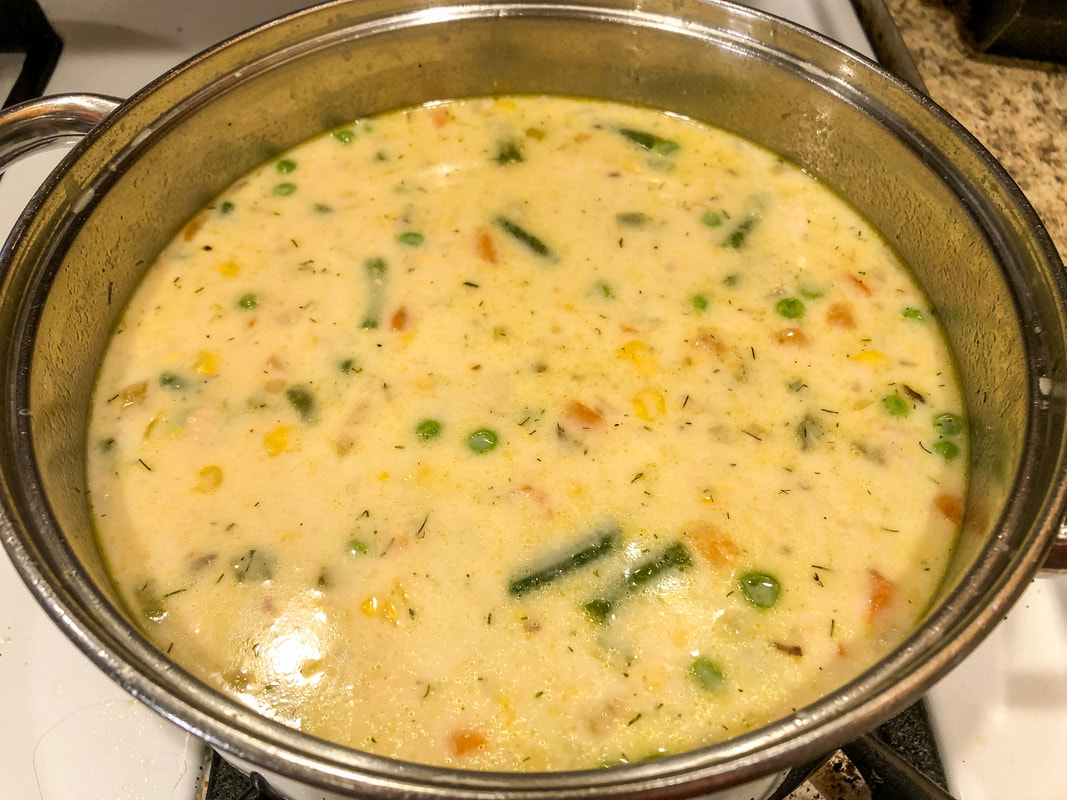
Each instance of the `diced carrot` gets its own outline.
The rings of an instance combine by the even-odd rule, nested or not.
[[[697,332],[693,340],[693,345],[698,348],[712,352],[718,355],[722,355],[725,350],[725,346],[719,339],[713,331],[707,328],[700,328]]]
[[[450,741],[452,748],[456,755],[462,756],[483,748],[487,744],[487,739],[482,733],[472,730],[460,730],[453,732],[450,736]]]
[[[184,241],[189,241],[193,239],[208,219],[208,211],[203,211],[191,219],[183,228],[182,235]]]
[[[439,106],[431,109],[429,113],[430,117],[435,129],[440,129],[450,122],[454,117],[448,109]]]
[[[956,525],[960,524],[962,520],[964,512],[964,500],[962,496],[957,494],[941,493],[935,497],[934,504],[938,511],[949,521]]]
[[[705,522],[697,522],[687,526],[682,535],[711,568],[716,569],[730,566],[740,555],[740,549],[731,537],[723,533],[712,524]]]
[[[876,624],[883,616],[895,599],[896,593],[896,585],[878,571],[872,568],[868,568],[868,609],[867,618],[869,623]]]
[[[578,401],[571,401],[565,409],[565,416],[587,426],[593,426],[603,421],[603,415],[600,411],[593,409]]]
[[[776,341],[780,344],[807,345],[807,338],[803,331],[797,328],[785,328],[775,332],[774,336]]]
[[[481,259],[490,263],[497,263],[497,255],[492,236],[486,228],[479,228],[477,234],[477,250],[478,254]]]
[[[850,273],[847,277],[853,286],[859,290],[864,294],[869,296],[873,293],[869,286],[861,279],[855,275]]]
[[[408,321],[408,314],[405,307],[401,306],[391,317],[390,326],[392,331],[397,332],[401,332],[407,329]]]
[[[855,328],[855,322],[850,304],[845,303],[835,303],[828,308],[826,318],[828,323],[832,326],[850,329]]]

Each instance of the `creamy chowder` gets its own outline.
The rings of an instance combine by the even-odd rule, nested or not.
[[[634,761],[714,743],[787,715],[861,672],[903,640],[924,613],[942,577],[963,509],[966,453],[964,410],[945,345],[927,299],[876,232],[834,194],[784,159],[721,131],[641,108],[561,98],[512,97],[442,103],[358,121],[295,148],[236,183],[187,224],[148,273],[121,321],[99,374],[88,439],[90,493],[100,544],[121,594],[150,637],[179,665],[262,713],[320,737],[385,756],[473,769],[560,770]]]

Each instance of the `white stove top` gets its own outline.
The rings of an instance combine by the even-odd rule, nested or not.
[[[6,558],[0,556],[0,795],[13,800],[188,800],[195,798],[204,754],[199,742],[124,694],[63,636],[40,609]],[[929,698],[953,793],[961,800],[1001,800],[1023,796],[1031,800],[1067,800],[1067,784],[1059,767],[1067,740],[1067,579],[1036,581],[1004,624],[960,667],[929,694]],[[40,4],[66,44],[48,92],[90,92],[126,96],[182,60],[225,37],[306,4],[290,0],[233,0],[229,2],[142,0],[43,0]],[[749,4],[820,30],[870,56],[870,50],[848,0],[751,0]],[[35,156],[13,167],[0,182],[0,241],[4,238],[33,192],[60,158],[56,152]],[[0,55],[0,96],[6,92],[18,67],[18,59]],[[810,788],[797,796],[822,797]]]

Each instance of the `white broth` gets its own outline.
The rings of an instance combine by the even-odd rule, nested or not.
[[[133,616],[173,661],[249,706],[313,735],[389,757],[475,769],[561,770],[633,761],[714,743],[788,714],[859,674],[905,638],[929,606],[954,545],[967,479],[964,410],[945,343],[927,300],[890,248],[848,205],[790,162],[722,131],[645,109],[566,98],[511,97],[436,104],[362,120],[301,145],[238,181],[185,226],[149,271],[117,328],[99,375],[88,436],[90,498],[102,551]]]

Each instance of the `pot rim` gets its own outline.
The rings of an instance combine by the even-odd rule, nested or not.
[[[22,576],[43,607],[82,651],[127,691],[185,729],[232,755],[322,789],[374,791],[393,797],[446,793],[455,797],[491,797],[505,790],[526,797],[577,797],[606,790],[621,798],[656,791],[661,798],[717,789],[760,778],[825,753],[868,730],[914,699],[972,650],[1015,601],[1041,565],[1067,507],[1062,428],[1055,462],[1043,470],[1053,479],[1044,487],[1024,479],[1048,458],[1038,446],[1052,414],[1042,392],[1044,375],[1029,374],[1030,418],[1012,494],[997,531],[1033,517],[1025,547],[1009,549],[1001,533],[937,610],[899,647],[853,681],[786,718],[718,744],[654,761],[603,770],[544,773],[491,773],[406,763],[329,743],[270,720],[217,692],[171,663],[99,594],[62,538],[44,493],[33,453],[28,381],[36,303],[23,303],[8,357],[18,384],[4,421],[11,441],[31,443],[16,450],[15,459],[22,481],[3,475],[4,518],[0,522],[0,538]],[[725,2],[693,3],[691,16],[671,15],[668,2],[516,2],[497,0],[477,5],[425,5],[399,0],[378,3],[391,9],[266,53],[241,73],[229,73],[205,83],[195,78],[201,72],[212,75],[212,58],[318,16],[355,4],[338,0],[274,20],[212,47],[154,81],[125,103],[64,159],[20,219],[0,259],[0,276],[6,281],[17,252],[45,198],[92,148],[119,148],[115,161],[137,157],[140,148],[150,147],[156,125],[132,135],[122,127],[166,85],[192,77],[199,88],[157,118],[160,128],[252,74],[343,38],[370,35],[399,26],[491,17],[574,14],[612,23],[663,26],[680,35],[708,38],[785,57],[785,48],[800,42],[832,55],[837,74],[818,70],[826,88],[860,105],[870,100],[849,83],[857,74],[916,105],[938,126],[948,131],[982,163],[996,188],[1008,197],[1030,231],[1034,252],[1048,263],[1049,279],[1062,304],[1067,289],[1056,250],[1026,198],[999,164],[958,122],[910,85],[828,39],[764,13]],[[735,22],[774,27],[781,35],[772,43],[751,39],[748,31],[713,28],[697,14],[700,5],[725,9]],[[46,294],[50,273],[38,276],[30,290],[31,299]],[[32,517],[42,519],[43,545],[25,533]],[[86,192],[103,193],[112,174],[100,174]],[[1040,348],[1039,335],[1023,325],[1027,349]],[[69,229],[93,202],[92,197],[65,222]],[[108,143],[115,131],[129,142]]]

